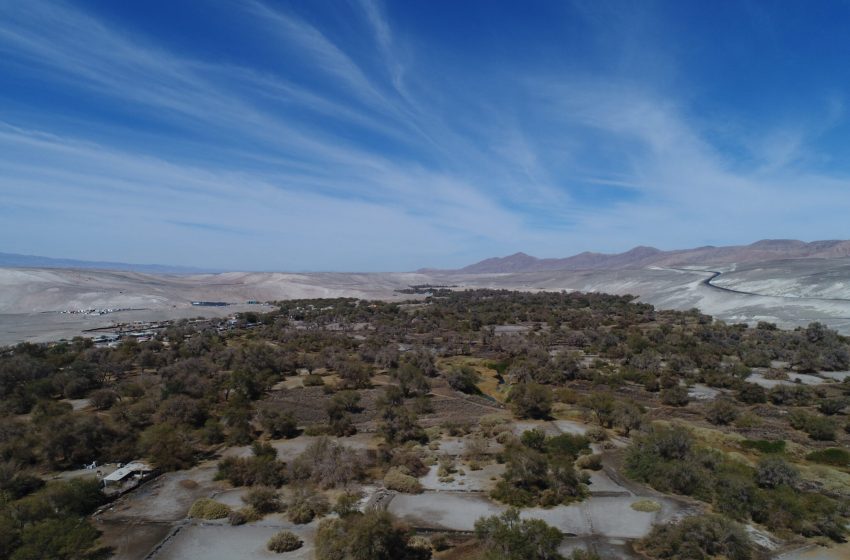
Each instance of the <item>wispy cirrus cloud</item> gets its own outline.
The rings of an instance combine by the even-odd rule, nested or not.
[[[337,6],[329,16],[321,7],[242,0],[227,5],[228,16],[218,24],[238,38],[242,32],[249,52],[213,57],[203,48],[179,49],[159,31],[69,3],[36,0],[0,5],[0,69],[8,86],[0,95],[0,202],[6,209],[0,234],[11,243],[4,250],[84,258],[179,263],[223,268],[390,269],[461,265],[476,258],[522,250],[555,257],[583,250],[621,250],[640,243],[670,248],[701,243],[741,242],[768,236],[833,237],[850,205],[846,175],[823,164],[816,142],[844,122],[842,96],[832,91],[817,117],[776,118],[756,125],[696,112],[692,93],[655,77],[673,67],[674,50],[654,58],[651,35],[661,29],[647,12],[641,19],[652,33],[635,30],[605,53],[615,63],[594,67],[560,61],[561,43],[516,42],[517,59],[491,65],[486,51],[423,48],[427,40],[412,40],[418,30],[390,18],[403,7],[367,0]],[[608,27],[633,25],[635,18],[612,19],[590,5],[580,4],[589,44],[602,44],[618,35]],[[621,54],[639,43],[647,51],[636,57]],[[540,56],[522,58],[522,50],[534,47]],[[31,222],[39,214],[51,228]],[[643,80],[637,67],[650,66]]]

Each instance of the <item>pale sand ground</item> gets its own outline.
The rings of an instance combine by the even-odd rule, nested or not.
[[[181,307],[119,312],[105,315],[88,315],[49,313],[0,314],[0,346],[22,342],[48,342],[63,339],[69,339],[75,336],[94,336],[86,331],[90,329],[111,327],[121,323],[125,324],[140,321],[144,322],[189,319],[201,317],[208,318],[226,317],[239,312],[254,311],[270,311],[272,307],[264,305],[238,305],[223,307],[195,307],[188,304]]]
[[[491,490],[496,480],[500,478],[506,468],[504,464],[490,463],[475,471],[470,470],[466,465],[458,464],[456,473],[452,474],[450,481],[440,481],[438,475],[439,467],[435,465],[430,468],[428,473],[419,479],[424,489],[436,491],[481,492],[487,492]]]
[[[310,445],[321,437],[301,435],[296,438],[287,440],[275,440],[270,443],[277,452],[279,459],[285,462],[290,462],[306,450]],[[334,441],[348,448],[361,451],[377,447],[378,441],[374,435],[369,433],[358,433],[352,436],[342,437],[333,437]],[[222,456],[249,457],[253,455],[251,446],[229,447]]]
[[[731,289],[755,292],[751,295],[721,290],[702,283],[713,274],[705,270],[655,268],[607,271],[562,271],[467,275],[448,273],[231,273],[187,275],[159,275],[128,272],[66,269],[26,269],[0,268],[0,345],[26,341],[49,341],[81,334],[83,330],[124,322],[224,316],[251,308],[243,305],[249,300],[266,301],[302,298],[347,297],[398,301],[419,298],[396,291],[416,284],[451,285],[461,288],[498,288],[532,291],[578,291],[636,295],[661,309],[697,309],[729,322],[771,321],[789,329],[817,321],[850,335],[850,267],[846,260],[826,261],[813,260],[770,263],[748,268],[726,267],[714,283]],[[90,308],[125,308],[144,309],[98,316],[60,315],[57,311]],[[220,308],[190,306],[192,300],[212,300],[243,304]]]
[[[791,552],[778,556],[775,560],[847,560],[850,556],[850,542],[829,547],[810,546],[800,550]]]
[[[314,537],[318,521],[314,521],[307,525],[297,525],[284,521],[278,516],[271,516],[260,522],[238,526],[231,526],[225,522],[193,524],[183,529],[153,556],[156,560],[175,560],[196,559],[215,560],[284,558],[288,560],[306,560],[314,558]],[[275,534],[282,530],[288,530],[299,536],[305,544],[299,549],[281,555],[266,550],[266,543]]]
[[[98,526],[105,531],[104,542],[116,547],[116,557],[122,560],[203,558],[213,560],[236,558],[260,559],[278,557],[265,550],[265,542],[280,529],[292,530],[304,540],[304,547],[284,556],[295,559],[313,558],[317,521],[304,525],[293,525],[281,514],[273,514],[256,523],[233,527],[224,520],[209,522],[184,518],[191,504],[198,497],[211,497],[232,507],[240,507],[246,488],[231,488],[228,484],[213,480],[215,462],[211,461],[188,470],[166,474],[122,498],[96,518]],[[528,508],[521,513],[526,518],[539,518],[571,535],[562,542],[562,551],[591,546],[612,559],[634,559],[626,543],[648,533],[654,523],[665,522],[696,512],[692,505],[661,495],[638,484],[620,484],[603,471],[591,472],[590,492],[598,493],[579,503],[551,508]],[[389,510],[415,527],[470,531],[479,517],[501,513],[506,507],[490,500],[486,493],[505,466],[491,463],[482,470],[454,476],[464,485],[438,482],[433,469],[419,480],[429,489],[420,495],[397,494],[389,501]],[[283,460],[290,461],[316,438],[301,436],[295,439],[272,442]],[[584,423],[566,421],[521,423],[517,428],[541,427],[555,432],[579,432],[588,427]],[[374,445],[374,437],[368,433],[340,439],[348,446],[363,449]],[[659,512],[642,512],[632,509],[631,504],[647,497],[662,505]],[[465,447],[464,438],[451,437],[440,442],[446,444],[444,452],[461,452]],[[242,456],[248,448],[236,447],[227,450],[224,455]],[[377,492],[377,487],[363,487],[367,497]],[[186,479],[195,481],[197,487],[186,488]]]
[[[631,504],[641,499],[635,496],[617,497],[593,497],[577,504],[547,508],[527,508],[522,510],[521,517],[542,519],[566,533],[582,536],[597,535],[607,537],[631,539],[644,537],[650,531],[653,523],[670,518],[680,509],[673,501],[662,498],[654,498],[663,506],[660,512],[640,512],[631,508]],[[491,501],[481,494],[444,492],[427,492],[419,495],[398,494],[390,503],[389,511],[415,526],[466,531],[473,531],[475,522],[478,518],[499,514],[508,508]]]

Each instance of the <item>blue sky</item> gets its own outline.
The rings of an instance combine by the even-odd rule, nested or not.
[[[518,251],[555,258],[586,250],[613,252],[641,244],[667,249],[751,242],[762,238],[847,239],[850,210],[850,129],[848,115],[850,5],[846,2],[554,1],[549,2],[321,0],[293,3],[265,0],[115,2],[111,0],[69,2],[0,0],[0,251],[70,258],[252,270],[410,270],[424,266],[451,267]]]

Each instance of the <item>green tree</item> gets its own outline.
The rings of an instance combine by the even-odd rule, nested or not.
[[[688,405],[689,399],[688,392],[686,388],[680,385],[676,384],[661,391],[661,402],[666,405],[679,407]]]
[[[727,425],[733,422],[737,418],[739,413],[737,407],[727,399],[717,399],[706,408],[706,419],[711,423],[717,425]]]
[[[401,389],[405,397],[408,398],[429,394],[430,390],[430,384],[420,369],[411,363],[403,363],[398,369],[394,371],[393,375],[398,381]]]
[[[404,406],[404,400],[402,390],[393,385],[386,387],[384,394],[379,400],[378,405],[381,410],[379,431],[388,443],[403,443],[407,441],[418,441],[423,443],[427,441],[427,436],[422,427],[418,424],[416,415],[411,409]]]
[[[613,412],[614,424],[621,429],[624,436],[628,437],[632,430],[640,428],[643,422],[644,411],[640,405],[631,401],[621,401],[616,404]]]
[[[166,424],[155,424],[143,432],[140,437],[139,444],[141,451],[148,456],[155,466],[166,471],[178,470],[190,467],[194,464],[195,456],[195,448],[193,439],[188,431],[182,427],[177,427]]]
[[[78,560],[88,558],[92,555],[92,550],[100,533],[84,518],[65,517],[67,518],[47,519],[27,526],[22,530],[20,538],[21,546],[10,556],[11,560],[42,560],[46,559],[59,560]]]
[[[272,438],[291,438],[296,437],[299,433],[296,421],[292,414],[276,408],[268,407],[260,408],[258,415],[258,419],[264,431]]]
[[[592,411],[599,425],[607,428],[611,428],[615,419],[615,412],[616,408],[614,399],[611,393],[595,391],[588,396],[584,402],[585,407]]]
[[[746,533],[741,526],[719,515],[701,515],[686,518],[678,523],[671,523],[655,526],[651,533],[640,542],[640,547],[649,557],[668,560],[707,560],[715,558],[722,558],[730,560],[750,560],[753,555],[753,547]]]
[[[316,560],[425,560],[430,558],[430,550],[411,546],[409,532],[403,527],[397,524],[388,512],[372,510],[362,514],[351,514],[339,519],[324,520],[319,526],[316,538]]]
[[[476,394],[480,392],[477,386],[480,377],[472,367],[466,365],[458,367],[453,367],[446,375],[446,379],[450,387],[457,391],[470,394]]]
[[[223,411],[223,417],[227,424],[228,428],[228,441],[233,444],[238,445],[244,445],[250,443],[253,439],[254,435],[251,425],[251,421],[254,415],[252,405],[250,401],[242,391],[232,393]]]
[[[533,382],[514,384],[509,396],[509,401],[516,415],[522,418],[547,418],[551,412],[553,397],[550,389],[542,385]]]
[[[257,486],[250,489],[246,494],[242,496],[242,501],[246,504],[252,507],[261,514],[265,514],[280,511],[283,505],[279,494],[273,487],[263,486]]]
[[[498,516],[493,516],[479,519],[475,524],[476,535],[485,548],[485,559],[490,560],[562,560],[562,556],[558,553],[558,547],[563,539],[563,534],[557,529],[538,519],[520,519],[519,510],[512,508]]]
[[[791,465],[781,457],[769,456],[760,460],[757,466],[755,477],[756,482],[760,487],[767,488],[775,488],[782,485],[794,486],[799,479],[799,472]]]
[[[742,402],[748,404],[757,404],[767,402],[767,391],[762,387],[754,383],[748,383],[744,382],[738,392],[737,398]]]

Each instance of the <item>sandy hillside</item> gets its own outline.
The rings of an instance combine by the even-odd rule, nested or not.
[[[302,298],[349,297],[368,299],[401,300],[411,297],[397,291],[418,284],[452,285],[461,288],[500,288],[522,290],[573,290],[635,295],[661,309],[698,309],[729,322],[772,321],[787,329],[817,321],[850,335],[850,265],[846,259],[812,259],[715,268],[722,273],[718,277],[706,267],[670,268],[657,266],[637,269],[464,274],[454,273],[310,273],[306,274],[243,272],[214,274],[174,275],[74,269],[44,269],[0,268],[0,346],[23,341],[46,341],[72,337],[88,329],[129,322],[222,316],[246,310],[246,302]],[[61,310],[133,308],[101,316],[60,314]],[[220,308],[191,306],[193,300],[222,301],[237,305]]]
[[[194,300],[209,300],[243,303],[249,300],[264,301],[282,299],[329,297],[398,298],[395,290],[428,281],[427,277],[412,273],[358,274],[326,273],[303,274],[238,272],[181,276],[147,274],[131,272],[102,271],[71,269],[7,269],[0,269],[0,314],[13,314],[96,308],[125,308],[156,309],[187,305]]]

